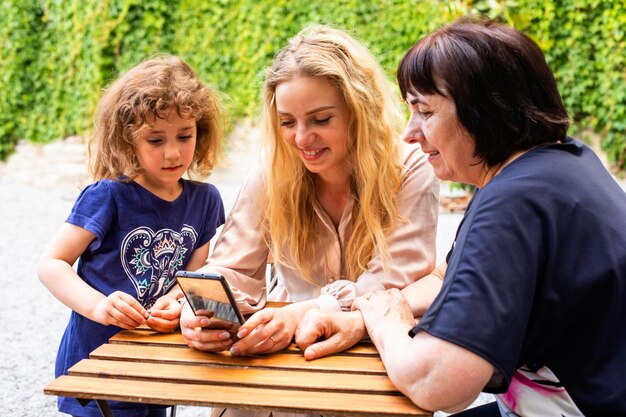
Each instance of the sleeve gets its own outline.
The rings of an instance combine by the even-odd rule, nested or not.
[[[517,367],[528,326],[539,275],[543,269],[545,254],[543,230],[546,218],[529,199],[527,190],[516,190],[510,183],[485,195],[476,195],[473,202],[474,210],[467,212],[459,231],[455,246],[452,252],[441,291],[419,324],[411,332],[412,336],[421,330],[469,350],[489,361],[503,378],[500,388],[509,384],[511,376]]]
[[[114,218],[116,217],[116,204],[111,185],[105,181],[99,181],[86,187],[79,195],[66,222],[85,229],[92,233],[96,236],[95,240],[90,244],[89,249],[94,250],[98,249],[104,237],[110,228]]]
[[[439,183],[425,155],[419,148],[412,148],[404,162],[403,182],[398,193],[398,217],[395,229],[388,235],[388,245],[391,262],[389,270],[385,272],[383,258],[377,253],[368,264],[368,269],[353,282],[348,280],[338,280],[322,288],[320,297],[316,300],[322,309],[339,310],[350,310],[354,298],[369,292],[394,288],[403,288],[434,270],[436,259],[436,232],[438,217]]]
[[[265,305],[266,297],[266,283],[265,279],[267,259],[269,254],[269,249],[266,242],[265,229],[261,223],[263,214],[262,202],[265,191],[265,184],[259,169],[254,169],[248,176],[241,189],[216,244],[214,251],[209,257],[207,263],[201,270],[207,270],[223,275],[226,279],[243,314],[248,314],[259,310]]]
[[[223,202],[220,194],[217,188],[210,184],[206,184],[207,188],[207,196],[206,209],[205,226],[198,240],[198,247],[202,246],[211,240],[216,233],[217,229],[225,223],[225,215]]]

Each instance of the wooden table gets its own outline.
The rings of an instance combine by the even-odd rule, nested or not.
[[[93,351],[89,359],[82,360],[69,370],[69,375],[60,377],[44,388],[44,394],[73,397],[81,401],[96,400],[105,417],[109,411],[106,400],[156,404],[238,408],[243,409],[287,411],[340,416],[430,416],[433,414],[420,409],[394,388],[387,376],[379,355],[372,344],[362,343],[345,352],[313,361],[305,361],[300,350],[293,345],[281,352],[268,355],[251,357],[233,357],[228,352],[216,353],[202,352],[188,348],[179,333],[159,334],[146,328],[130,331],[122,331],[105,344]]]

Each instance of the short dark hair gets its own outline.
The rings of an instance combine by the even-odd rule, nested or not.
[[[475,155],[491,166],[503,163],[513,152],[529,149],[539,144],[559,141],[565,139],[569,125],[569,120],[553,75],[539,46],[522,32],[504,24],[484,19],[461,18],[453,23],[436,30],[413,45],[400,62],[397,77],[402,95],[406,98],[407,93],[438,94],[452,99],[456,107],[457,116],[462,126],[469,131],[476,143]]]

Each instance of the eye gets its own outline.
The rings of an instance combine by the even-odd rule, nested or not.
[[[293,120],[287,119],[281,119],[280,123],[281,127],[290,127],[294,126],[295,122]]]
[[[428,119],[433,113],[431,110],[422,108],[423,107],[418,106],[417,109],[417,114],[423,119]]]
[[[192,135],[190,134],[186,135],[182,135],[178,136],[178,139],[182,141],[186,141],[192,138]]]
[[[162,139],[158,138],[148,138],[147,141],[149,144],[154,145],[158,145],[162,143],[163,141]]]
[[[331,118],[331,116],[328,116],[328,117],[320,119],[314,119],[314,123],[321,126],[326,125],[330,122]]]

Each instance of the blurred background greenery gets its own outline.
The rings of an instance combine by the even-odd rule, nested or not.
[[[531,36],[542,48],[555,74],[574,125],[571,132],[582,138],[596,137],[615,169],[626,169],[626,0],[485,0],[463,1],[411,0],[343,0],[339,1],[283,0],[39,0],[0,0],[0,159],[6,159],[20,139],[43,143],[73,135],[88,136],[95,107],[105,85],[138,62],[157,53],[171,53],[179,55],[193,66],[203,79],[224,93],[231,120],[258,116],[263,69],[286,41],[308,23],[327,23],[346,29],[365,42],[380,60],[392,79],[401,56],[420,36],[464,14],[485,15],[504,20]]]

